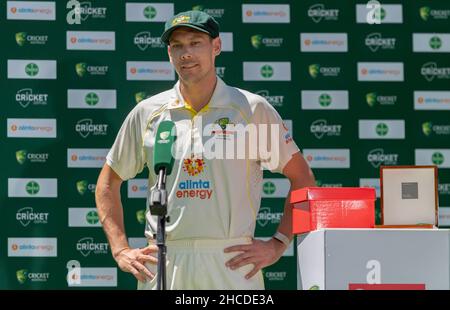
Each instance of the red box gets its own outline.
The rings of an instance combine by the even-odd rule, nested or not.
[[[293,205],[292,224],[292,229],[294,234],[304,233],[323,228],[373,228],[375,224],[375,203],[376,197],[374,188],[343,187],[339,188],[306,187],[292,192],[290,201]]]

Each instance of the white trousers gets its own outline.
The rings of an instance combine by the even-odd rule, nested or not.
[[[242,252],[223,253],[224,248],[234,245],[251,243],[251,239],[249,237],[243,238],[217,240],[213,239],[203,240],[181,240],[167,241],[166,272],[166,288],[172,290],[231,290],[235,289],[246,290],[264,290],[264,284],[262,272],[260,271],[250,279],[245,279],[245,275],[253,269],[253,264],[246,265],[234,270],[225,266],[225,262]],[[146,266],[155,276],[152,280],[145,283],[138,281],[138,290],[152,290],[156,289],[157,280],[156,271],[158,265],[147,263]]]

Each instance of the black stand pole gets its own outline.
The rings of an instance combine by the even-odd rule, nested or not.
[[[156,188],[152,190],[150,198],[150,212],[152,216],[158,216],[157,230],[156,237],[156,243],[159,249],[158,254],[157,283],[157,290],[166,290],[166,251],[167,251],[165,243],[165,227],[167,211],[167,192],[165,187],[166,183],[166,171],[164,167],[159,171],[158,178]]]

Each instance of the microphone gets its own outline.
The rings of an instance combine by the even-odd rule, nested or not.
[[[157,176],[157,182],[155,187],[151,190],[148,202],[151,215],[158,216],[158,222],[156,236],[156,243],[158,247],[158,261],[157,284],[157,290],[166,290],[166,253],[167,249],[165,243],[166,234],[165,229],[167,211],[167,201],[166,176],[171,174],[174,163],[174,158],[172,150],[176,136],[176,128],[174,122],[169,120],[165,120],[160,123],[157,130],[153,151],[153,167],[154,171]]]
[[[176,138],[176,127],[174,122],[169,120],[165,120],[160,123],[158,127],[155,139],[153,154],[153,166],[155,174],[158,175],[161,170],[165,170],[165,175],[170,175],[174,164],[174,159],[172,151],[173,145]]]

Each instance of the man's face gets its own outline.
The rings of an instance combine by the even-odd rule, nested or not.
[[[212,39],[208,34],[185,27],[181,27],[172,32],[169,42],[168,51],[170,60],[178,74],[180,79],[188,83],[194,83],[200,81],[206,77],[211,75],[215,75],[215,64],[214,66],[215,57],[220,53],[221,45],[220,37]]]

